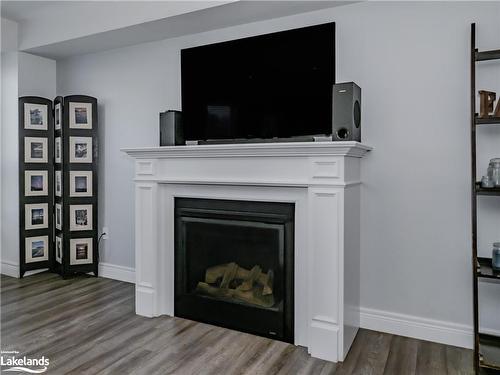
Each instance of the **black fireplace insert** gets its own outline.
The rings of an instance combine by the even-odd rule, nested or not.
[[[185,198],[175,198],[175,316],[208,323],[293,343],[294,333],[294,203],[288,203]]]

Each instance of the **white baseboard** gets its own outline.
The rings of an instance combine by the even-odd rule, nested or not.
[[[135,268],[126,267],[107,263],[99,263],[99,276],[102,277],[131,283],[135,283]]]
[[[460,347],[471,349],[473,346],[473,331],[472,326],[425,318],[409,315],[362,307],[360,310],[361,317],[360,322],[361,328],[403,336]],[[133,268],[105,263],[99,263],[99,275],[103,277],[133,283],[135,283],[135,269]],[[482,329],[482,332],[491,334],[500,335],[500,332],[490,329]]]
[[[20,269],[19,264],[13,262],[7,261],[0,261],[1,265],[1,268],[0,273],[4,275],[12,277],[19,278],[19,271]]]
[[[472,326],[470,326],[443,321],[424,318],[408,315],[367,308],[361,308],[361,317],[360,324],[362,328],[429,341],[455,346],[471,349],[473,346],[473,331]]]
[[[486,334],[495,336],[500,337],[500,330],[487,328],[481,327],[480,328],[480,332]]]

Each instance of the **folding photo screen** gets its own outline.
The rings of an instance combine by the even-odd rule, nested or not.
[[[53,102],[47,99],[36,97],[20,97],[19,102],[19,122],[20,156],[19,161],[20,197],[20,242],[21,278],[26,271],[47,268],[64,276],[79,272],[85,273],[92,272],[97,276],[98,269],[97,178],[97,99],[87,96],[56,97]]]

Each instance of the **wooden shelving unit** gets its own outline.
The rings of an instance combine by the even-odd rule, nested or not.
[[[471,165],[472,235],[473,273],[474,324],[474,335],[475,339],[474,352],[474,366],[477,374],[500,374],[500,337],[481,333],[479,329],[479,308],[478,283],[484,281],[495,282],[500,280],[500,272],[494,271],[491,265],[491,258],[478,257],[477,244],[477,201],[480,197],[485,195],[492,196],[500,196],[500,188],[483,188],[477,180],[476,171],[476,167],[477,163],[476,154],[477,141],[476,136],[476,126],[500,125],[500,118],[496,117],[484,118],[479,118],[476,112],[476,73],[477,63],[483,61],[500,60],[500,50],[478,51],[475,44],[476,39],[475,30],[476,24],[471,24],[471,52],[470,57],[471,99]]]
[[[493,124],[500,125],[500,117],[481,118],[478,118],[476,115],[476,122],[475,120],[476,125],[483,125]]]
[[[480,182],[476,182],[475,190],[477,195],[500,195],[500,188],[482,188]]]
[[[488,370],[495,370],[500,371],[500,337],[484,334],[479,334],[479,366]]]
[[[500,271],[493,270],[493,269],[491,265],[492,259],[490,258],[478,257],[477,268],[477,274],[479,278],[482,278],[496,280],[500,281]]]
[[[475,59],[477,62],[482,61],[495,60],[500,59],[500,48],[499,50],[481,51],[483,52],[476,51],[475,54]]]

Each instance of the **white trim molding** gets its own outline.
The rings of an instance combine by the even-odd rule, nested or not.
[[[2,259],[1,264],[1,274],[12,277],[19,278],[19,271],[20,269],[19,264],[13,262],[7,261],[3,261]]]
[[[130,283],[135,283],[135,268],[127,267],[108,263],[104,263],[100,262],[99,265],[99,276],[105,278],[113,279]]]
[[[479,331],[482,333],[494,336],[500,337],[500,330],[491,328],[488,328],[480,327]]]
[[[449,345],[472,349],[474,344],[472,326],[414,316],[367,308],[362,307],[360,312],[361,317],[360,326],[362,328],[403,336]]]

